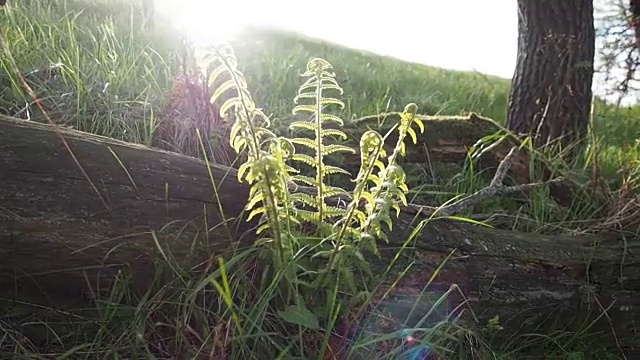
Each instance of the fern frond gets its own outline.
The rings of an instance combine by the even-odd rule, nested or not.
[[[287,141],[279,138],[269,129],[270,123],[268,116],[258,109],[250,93],[245,77],[237,67],[237,60],[231,47],[227,45],[214,46],[212,53],[205,54],[204,63],[209,70],[209,83],[211,87],[218,83],[211,97],[211,102],[222,100],[220,115],[226,120],[235,120],[231,130],[229,142],[237,153],[247,152],[246,162],[240,166],[237,180],[247,182],[250,186],[250,193],[245,209],[250,211],[248,220],[261,214],[258,233],[270,229],[277,249],[277,262],[282,263],[285,259],[285,249],[290,247],[284,243],[291,219],[291,212],[288,188],[291,168],[286,165],[285,161],[293,152],[293,145]]]
[[[315,206],[315,197],[312,195],[305,193],[296,193],[291,195],[291,197],[294,201],[298,201],[307,206],[311,206],[311,207]]]
[[[324,187],[325,196],[330,197],[342,195],[340,196],[348,196],[349,194],[347,191],[341,188],[328,185]]]
[[[308,155],[304,154],[294,154],[291,159],[294,161],[302,162],[310,166],[314,166],[315,164],[315,159]]]
[[[308,185],[314,188],[318,185],[316,179],[307,176],[301,175],[294,175],[293,177],[292,175],[292,180],[297,183],[300,183]]]
[[[418,123],[419,128],[423,129],[422,123],[420,119],[416,117],[417,109],[417,104],[411,103],[406,106],[401,116],[400,123],[398,127],[399,136],[393,152],[388,158],[387,166],[380,169],[379,174],[375,177],[371,176],[368,178],[374,182],[374,186],[369,190],[373,194],[374,202],[369,198],[365,208],[368,215],[363,227],[363,231],[377,237],[386,238],[382,229],[382,224],[386,224],[389,229],[391,229],[392,223],[390,216],[391,209],[395,210],[398,215],[401,211],[397,201],[405,205],[407,204],[406,195],[408,188],[406,184],[406,175],[401,166],[397,165],[397,161],[399,157],[404,155],[404,140],[409,132],[410,127],[414,123]]]
[[[343,132],[339,130],[335,129],[322,129],[321,132],[322,136],[325,137],[333,136],[336,137],[343,139],[343,140],[348,138],[346,134]]]
[[[321,121],[324,122],[332,122],[336,123],[340,126],[344,126],[344,121],[340,118],[334,115],[328,114],[322,114],[321,117]]]
[[[293,114],[308,113],[313,121],[295,121],[290,126],[291,130],[299,129],[311,131],[315,134],[314,139],[304,138],[297,138],[290,140],[296,144],[309,149],[315,153],[315,158],[302,154],[296,154],[291,160],[302,162],[313,167],[316,175],[314,183],[317,193],[313,196],[314,202],[313,206],[317,212],[317,219],[320,223],[335,215],[333,211],[326,210],[325,199],[331,195],[346,193],[346,191],[329,188],[325,183],[325,176],[340,173],[349,173],[334,166],[325,165],[325,157],[331,154],[342,152],[354,153],[354,149],[341,145],[324,143],[325,138],[335,136],[344,139],[348,136],[338,129],[324,129],[323,124],[327,122],[343,125],[343,120],[337,116],[323,113],[324,108],[330,106],[337,106],[342,109],[346,104],[337,98],[325,96],[325,92],[331,90],[337,90],[340,95],[344,93],[336,80],[330,63],[325,60],[316,58],[308,62],[306,72],[301,75],[309,78],[300,87],[294,101],[297,105],[292,110]],[[307,184],[313,183],[307,178],[292,178]],[[313,103],[302,104],[298,102],[312,99]]]
[[[302,138],[297,138],[290,140],[295,144],[302,145],[306,147],[311,149],[315,149],[317,144],[317,143],[310,139]]]
[[[349,175],[351,174],[347,171],[341,168],[335,166],[327,165],[326,165],[324,170],[327,175],[338,174],[342,174]]]
[[[290,129],[294,130],[299,128],[302,129],[312,131],[315,133],[317,129],[317,125],[316,123],[300,121],[295,121],[297,122],[292,122],[289,126]]]
[[[323,150],[324,150],[322,154],[324,156],[339,152],[350,153],[355,153],[355,150],[349,147],[342,145],[336,144],[332,144],[330,145],[326,145]]]

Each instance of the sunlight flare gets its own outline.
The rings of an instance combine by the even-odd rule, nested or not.
[[[167,0],[157,0],[157,12],[166,17],[193,42],[200,43],[217,43],[226,41],[230,39],[244,28],[259,21],[255,9],[259,6],[260,2],[256,0],[245,0],[221,2],[217,2],[206,0],[185,0],[179,3]]]

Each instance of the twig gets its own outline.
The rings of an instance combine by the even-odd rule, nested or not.
[[[435,215],[449,216],[462,213],[471,209],[475,205],[491,197],[498,196],[502,196],[514,193],[526,191],[531,189],[556,183],[563,181],[562,177],[542,182],[530,183],[512,186],[505,186],[503,182],[511,166],[512,161],[519,148],[514,146],[500,163],[492,180],[488,186],[476,192],[469,196],[459,200],[449,205],[438,208],[431,208],[429,212]]]

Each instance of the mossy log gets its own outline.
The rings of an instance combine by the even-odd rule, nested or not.
[[[153,258],[159,258],[158,243],[189,269],[236,246],[250,243],[253,224],[244,222],[242,208],[248,192],[246,185],[238,184],[233,169],[207,165],[199,160],[74,131],[16,119],[0,117],[0,269],[1,310],[7,300],[77,299],[98,280],[107,288],[121,265],[134,270],[138,284],[143,285],[153,272]],[[587,236],[545,236],[490,229],[460,222],[435,220],[428,223],[400,257],[392,272],[397,274],[410,264],[412,268],[400,284],[400,294],[418,294],[443,260],[452,255],[431,286],[431,291],[445,290],[456,283],[466,297],[452,295],[451,301],[467,302],[482,321],[498,314],[506,329],[532,328],[559,313],[558,324],[565,324],[589,311],[600,312],[602,307],[608,311],[599,323],[609,337],[614,331],[620,345],[640,345],[635,326],[640,323],[640,262],[636,259],[640,243],[631,239],[604,239]],[[381,259],[373,262],[377,273],[382,273],[404,240],[423,218],[407,212],[396,221],[389,245],[381,248]],[[237,219],[230,234],[222,225],[221,207],[226,220]],[[60,135],[76,157],[71,157]],[[217,192],[212,188],[211,176],[215,181]],[[151,231],[157,231],[157,242]]]

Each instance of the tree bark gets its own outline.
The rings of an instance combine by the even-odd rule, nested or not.
[[[490,318],[498,316],[507,334],[544,333],[550,329],[575,330],[606,311],[606,315],[594,324],[593,331],[601,331],[606,343],[613,344],[617,341],[619,347],[639,349],[640,341],[637,327],[640,321],[640,264],[636,255],[640,250],[639,239],[608,238],[585,235],[577,236],[552,235],[548,236],[495,229],[446,220],[436,220],[427,224],[395,265],[389,276],[389,284],[397,278],[392,274],[404,274],[401,281],[393,285],[395,289],[383,303],[387,309],[392,308],[395,318],[407,321],[409,327],[418,323],[434,303],[434,299],[443,294],[454,284],[462,291],[452,291],[443,304],[440,313],[449,313],[452,318],[462,311],[474,311],[481,325],[486,325]],[[374,273],[383,273],[392,259],[421,219],[406,213],[394,225],[389,246],[381,248],[381,261],[374,260]],[[445,265],[439,272],[434,281],[427,287],[430,278],[443,261]],[[426,320],[429,324],[443,319],[441,315]],[[412,309],[417,302],[418,309]],[[386,291],[390,286],[380,290]]]
[[[536,136],[536,145],[543,146],[557,140],[565,150],[569,145],[584,138],[588,126],[592,94],[591,90],[594,67],[595,35],[593,20],[593,0],[518,0],[518,54],[515,72],[512,82],[507,117],[507,128],[513,131]]]
[[[640,45],[640,0],[629,0],[629,8],[631,15],[629,22],[630,27],[634,30],[635,36],[635,43],[636,47]]]
[[[67,303],[82,296],[98,279],[106,288],[112,283],[119,266],[131,266],[139,287],[147,284],[154,271],[153,259],[161,256],[150,232],[157,230],[160,244],[190,271],[203,261],[234,246],[238,240],[243,246],[253,241],[250,236],[240,237],[255,226],[243,220],[242,208],[248,193],[246,185],[238,184],[233,170],[217,166],[209,166],[196,159],[82,133],[21,120],[0,117],[0,188],[0,283],[0,298],[42,303],[51,298]],[[634,326],[640,322],[640,265],[634,257],[640,245],[637,241],[579,236],[545,236],[496,230],[453,221],[434,220],[427,223],[393,267],[388,282],[408,266],[413,267],[392,294],[418,295],[441,262],[453,254],[428,290],[439,295],[456,283],[466,297],[453,293],[447,301],[452,310],[465,301],[483,321],[498,314],[506,331],[531,329],[558,314],[558,326],[573,322],[592,311],[612,305],[605,317],[597,325],[614,331],[621,345],[638,344]],[[382,274],[395,257],[398,248],[424,217],[408,210],[395,222],[389,245],[381,246],[381,258],[372,262],[376,273]],[[226,219],[235,218],[239,224],[229,233],[219,224],[222,220],[218,205],[222,206]],[[409,307],[387,299],[401,316]],[[61,134],[79,162],[73,160],[61,139]],[[212,189],[209,169],[218,188],[217,193]],[[80,169],[78,163],[96,186],[91,186]],[[10,304],[3,300],[0,307],[6,309]],[[413,315],[420,317],[426,312],[420,310]],[[462,319],[471,320],[468,312]]]

